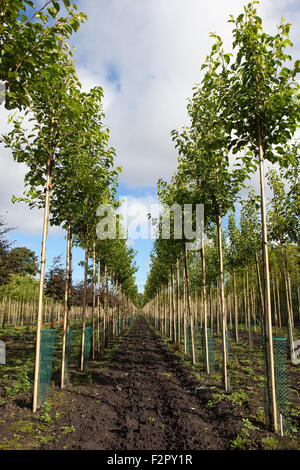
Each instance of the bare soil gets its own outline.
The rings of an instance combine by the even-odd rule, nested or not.
[[[92,362],[88,371],[80,373],[74,369],[71,378],[71,386],[61,391],[53,382],[48,408],[40,410],[33,416],[30,410],[30,397],[28,393],[0,406],[0,449],[32,449],[57,450],[61,449],[92,450],[209,450],[283,448],[299,449],[297,439],[298,434],[281,439],[270,432],[254,414],[260,404],[247,397],[246,392],[224,393],[217,373],[209,378],[201,370],[191,366],[181,352],[172,350],[172,346],[153,329],[142,316],[138,316],[132,327],[113,348],[105,362]],[[249,397],[257,385],[250,373],[244,388],[249,387]],[[236,361],[236,371],[241,378],[240,365]]]

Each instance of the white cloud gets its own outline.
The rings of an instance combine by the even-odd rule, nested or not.
[[[119,199],[122,204],[119,210],[121,216],[122,224],[127,233],[128,238],[127,245],[134,245],[134,240],[141,239],[150,239],[152,234],[151,229],[151,221],[148,217],[149,213],[155,218],[161,210],[161,206],[155,196],[151,195],[137,196],[131,194],[127,195],[120,195]]]
[[[177,167],[177,154],[170,136],[172,128],[180,128],[187,123],[186,100],[192,93],[193,84],[200,79],[200,67],[212,44],[208,32],[213,31],[221,35],[228,49],[231,44],[231,25],[227,22],[230,13],[237,15],[242,11],[242,6],[248,2],[239,0],[211,0],[207,2],[194,0],[78,0],[78,7],[87,13],[89,19],[71,39],[77,49],[77,71],[85,91],[96,85],[104,86],[104,106],[107,121],[111,128],[111,144],[116,147],[118,163],[123,166],[121,182],[134,190],[143,186],[154,186],[159,177],[169,178]],[[10,152],[0,148],[1,171],[0,178],[0,213],[8,212],[7,221],[28,234],[39,234],[42,226],[42,211],[29,211],[25,204],[11,205],[11,195],[22,195],[25,167],[13,162]],[[280,22],[282,16],[292,23],[291,36],[295,46],[293,56],[299,57],[299,36],[300,12],[298,0],[262,0],[259,8],[267,30],[274,33],[276,24]],[[0,105],[1,133],[5,131],[8,112]],[[258,189],[256,176],[254,183]]]
[[[15,162],[13,159],[11,150],[5,148],[1,144],[0,151],[0,215],[4,216],[4,219],[8,226],[14,227],[19,231],[31,235],[39,235],[42,233],[43,219],[43,211],[35,209],[30,210],[26,203],[12,203],[12,196],[20,197],[23,195],[24,187],[24,179],[26,172],[26,165]],[[2,134],[11,129],[7,123],[10,112],[0,105],[1,131]],[[52,235],[61,234],[60,228],[51,227],[48,234]]]
[[[87,12],[89,20],[80,30],[78,36],[74,37],[78,51],[77,56],[89,74],[96,75],[103,80],[104,93],[108,96],[107,120],[111,128],[111,143],[117,148],[118,164],[124,166],[120,181],[132,188],[143,186],[153,186],[159,177],[170,178],[177,165],[177,156],[170,134],[172,129],[181,127],[187,123],[186,108],[186,98],[191,96],[193,84],[200,79],[200,66],[210,49],[213,40],[209,38],[209,31],[217,32],[223,37],[226,49],[231,47],[231,33],[232,25],[227,22],[230,13],[238,15],[246,1],[236,0],[201,2],[197,0],[157,0],[153,1],[143,0],[81,0],[79,7]],[[275,24],[279,23],[282,16],[293,22],[292,37],[296,47],[299,51],[299,41],[296,36],[299,23],[299,10],[296,0],[263,0],[259,7],[266,29],[271,32],[275,32]]]
[[[81,90],[84,92],[88,92],[92,88],[103,85],[104,77],[102,77],[89,71],[87,68],[80,66],[77,69],[77,74],[82,86]],[[103,107],[105,113],[110,106],[116,92],[113,86],[111,86],[108,84],[105,90],[105,94],[103,98]]]

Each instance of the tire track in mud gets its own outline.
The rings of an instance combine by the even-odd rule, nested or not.
[[[174,354],[169,351],[161,338],[152,329],[143,317],[138,316],[128,335],[123,337],[106,370],[93,371],[93,385],[87,385],[83,391],[65,391],[75,395],[74,408],[68,417],[69,427],[74,426],[75,432],[64,435],[44,448],[61,449],[142,450],[160,450],[229,449],[229,437],[234,434],[236,430],[220,433],[220,417],[214,417],[214,412],[204,407],[200,397],[185,393],[187,386],[193,387],[192,371]]]

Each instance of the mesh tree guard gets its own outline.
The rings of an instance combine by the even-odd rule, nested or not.
[[[281,338],[273,337],[274,364],[275,374],[275,385],[278,420],[280,424],[280,414],[282,417],[283,430],[288,432],[290,425],[289,394],[288,371],[288,342],[287,338]],[[272,415],[270,377],[270,373],[268,347],[268,338],[264,337],[263,346],[264,344],[265,368],[265,407],[266,421],[268,426],[271,427],[273,423]]]
[[[91,349],[92,339],[93,331],[93,327],[86,327],[85,329],[84,348],[84,364],[83,366],[84,370],[88,367],[88,363],[90,355]]]
[[[50,329],[42,329],[41,332],[40,355],[39,376],[38,384],[37,403],[37,408],[40,408],[47,401],[49,393],[52,370],[53,351],[55,342],[56,334],[56,330]]]
[[[66,349],[65,354],[64,373],[64,384],[63,382],[64,387],[68,386],[69,384],[69,363],[71,351],[71,346],[73,335],[74,334],[73,330],[67,330],[66,335]]]
[[[225,334],[225,339],[226,359],[226,365],[227,385],[227,391],[231,391],[231,386],[230,367],[230,354],[229,347],[228,332],[226,329]],[[223,385],[224,389],[226,387],[225,370],[225,362],[223,346],[223,341],[222,344],[222,369]]]
[[[191,326],[189,320],[186,325],[186,346],[187,354],[193,357],[193,349],[191,333]],[[194,341],[195,358],[196,364],[198,361],[198,341],[196,335],[196,329],[195,324],[193,327]]]
[[[208,358],[209,370],[211,374],[215,371],[214,354],[214,348],[213,339],[211,331],[211,328],[207,328],[208,353]],[[206,364],[206,357],[205,336],[205,330],[206,329],[202,328],[201,343],[202,351],[202,355],[203,365],[206,372],[208,372]]]
[[[290,324],[291,326],[290,318],[288,318],[287,323],[287,334],[288,332],[287,338],[288,356],[288,357],[291,361],[292,357],[292,343],[290,331],[291,331]]]

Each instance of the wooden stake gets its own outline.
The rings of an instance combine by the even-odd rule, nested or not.
[[[220,306],[220,311],[222,323],[222,335],[223,357],[223,383],[225,391],[229,391],[229,385],[227,369],[227,365],[226,328],[227,324],[226,317],[225,304],[224,281],[223,255],[222,243],[222,239],[221,218],[219,214],[217,217],[218,248],[219,253],[220,275],[220,301],[221,299]]]
[[[276,396],[275,375],[274,360],[273,345],[272,322],[271,305],[270,286],[269,263],[267,232],[265,205],[264,171],[264,157],[263,142],[261,126],[259,119],[257,121],[257,127],[259,151],[259,164],[260,182],[261,204],[262,241],[262,242],[264,273],[264,300],[266,320],[266,330],[268,338],[269,371],[272,410],[273,424],[273,428],[276,433],[278,429],[277,408]]]
[[[65,366],[66,344],[67,322],[68,300],[68,287],[69,261],[69,257],[70,231],[70,227],[69,225],[67,232],[67,239],[66,256],[66,260],[65,283],[65,290],[64,309],[64,313],[63,334],[62,351],[61,374],[61,389],[65,388],[64,387],[64,378]]]
[[[84,357],[85,335],[86,322],[87,312],[87,282],[88,260],[88,225],[86,226],[85,243],[85,263],[84,282],[83,303],[83,315],[82,332],[81,351],[81,355],[80,370],[83,371],[84,367]]]
[[[42,245],[41,260],[40,277],[39,284],[38,307],[36,330],[36,341],[35,364],[34,380],[33,393],[33,412],[35,413],[37,409],[38,388],[40,365],[40,355],[41,333],[42,318],[43,308],[43,302],[44,280],[46,257],[46,243],[48,231],[49,219],[50,206],[51,184],[51,171],[52,159],[49,159],[47,166],[47,178],[45,192],[45,204],[44,213],[43,228]]]

